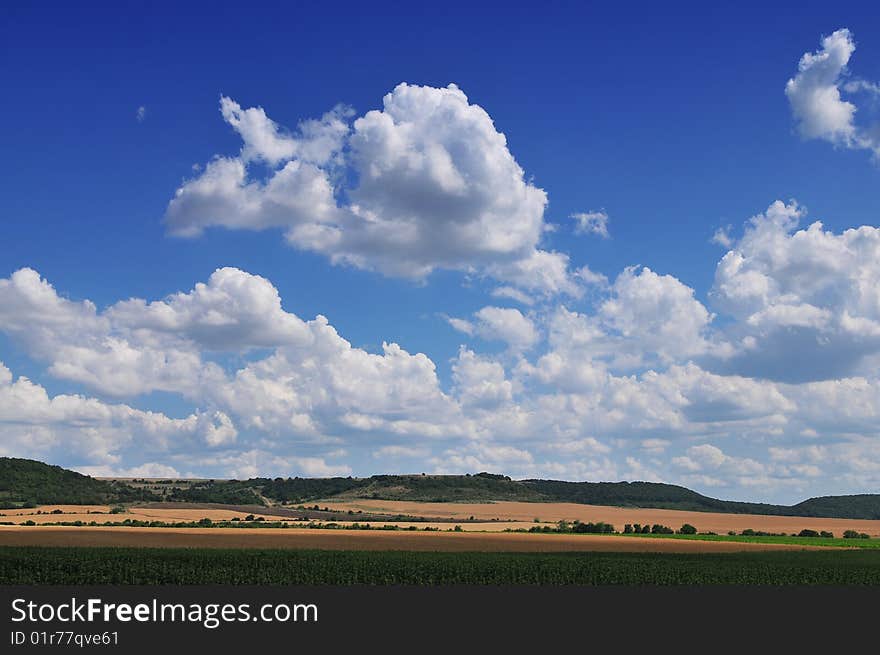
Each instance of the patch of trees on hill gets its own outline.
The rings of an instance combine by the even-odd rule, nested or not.
[[[63,468],[32,460],[3,457],[0,461],[0,507],[11,508],[44,504],[103,504],[138,501],[154,497],[150,493],[139,490],[123,483],[98,480]]]
[[[249,482],[231,481],[218,481],[210,480],[191,485],[185,488],[175,488],[170,496],[165,497],[165,500],[173,502],[212,503],[234,505],[264,505],[265,503]]]
[[[420,501],[427,502],[453,502],[508,501],[539,501],[545,499],[540,493],[506,476],[484,473],[480,473],[473,475],[377,475],[367,479],[369,483],[359,488],[355,495],[365,498]]]
[[[263,495],[274,500],[292,503],[299,503],[311,500],[331,497],[357,489],[368,484],[368,480],[349,477],[317,478],[279,478],[272,479],[255,479],[248,482],[260,485]]]

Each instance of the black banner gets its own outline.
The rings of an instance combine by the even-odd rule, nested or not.
[[[689,649],[700,645],[740,644],[745,651],[774,644],[787,650],[799,643],[812,648],[822,640],[838,643],[872,632],[880,594],[878,588],[644,587],[307,587],[111,586],[77,587],[0,587],[4,632],[0,640],[0,652],[19,653],[76,650],[83,652],[174,653],[200,648],[220,653],[295,646],[336,650],[342,647],[359,647],[370,651],[428,644],[472,653],[476,647],[521,649],[529,642],[569,646]]]

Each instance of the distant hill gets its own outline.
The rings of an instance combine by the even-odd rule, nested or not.
[[[248,480],[162,481],[117,481],[99,480],[57,467],[30,460],[0,458],[0,506],[17,506],[25,503],[48,504],[99,504],[141,501],[216,503],[242,505],[283,503],[300,504],[318,500],[378,499],[429,502],[485,502],[489,501],[558,502],[598,505],[746,514],[863,519],[880,519],[880,495],[868,494],[811,498],[793,506],[719,500],[676,485],[648,482],[571,482],[535,479],[516,481],[507,476],[488,473],[464,475],[377,475],[367,478],[253,478]]]
[[[643,482],[568,482],[549,480],[523,480],[523,484],[533,489],[546,498],[561,502],[597,505],[608,505],[628,507],[645,507],[682,510],[730,513],[770,514],[787,514],[790,507],[777,505],[720,500],[702,495],[685,487],[663,483]]]
[[[793,506],[721,500],[705,496],[684,487],[669,484],[648,482],[572,482],[532,479],[518,481],[502,475],[480,473],[472,475],[377,475],[367,478],[256,478],[245,481],[218,481],[199,486],[196,491],[201,502],[219,502],[232,492],[252,489],[264,498],[274,502],[303,503],[316,500],[336,500],[373,499],[430,502],[485,502],[489,501],[554,502],[728,513],[843,518],[880,519],[880,495],[836,496],[810,499]],[[176,493],[171,500],[184,500],[183,495]]]
[[[530,502],[547,500],[542,493],[506,476],[484,473],[479,473],[474,475],[376,475],[363,480],[366,484],[361,484],[345,493],[348,497],[431,502],[460,502],[517,501]]]
[[[791,507],[792,515],[814,517],[828,517],[862,519],[880,519],[880,495],[872,494],[829,496],[813,498],[797,504]]]
[[[561,502],[570,502],[583,504],[639,507],[727,513],[835,518],[880,519],[880,495],[870,494],[812,498],[792,506],[722,500],[705,496],[684,487],[661,483],[637,482],[594,483],[586,482],[564,482],[549,480],[525,480],[521,483],[531,487],[546,497]]]
[[[0,507],[10,508],[38,504],[103,504],[125,502],[145,499],[145,494],[123,483],[102,481],[59,467],[32,460],[2,457],[0,461]]]

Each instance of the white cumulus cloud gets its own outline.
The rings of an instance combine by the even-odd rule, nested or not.
[[[880,142],[875,131],[863,128],[856,124],[856,114],[859,109],[855,103],[843,97],[841,91],[852,93],[862,91],[872,92],[876,85],[860,80],[845,82],[848,62],[857,48],[852,33],[844,27],[823,38],[819,51],[805,53],[800,60],[797,74],[787,82],[785,89],[798,129],[803,137],[809,139],[822,139],[840,147],[869,149],[880,154]]]
[[[207,164],[203,172],[179,187],[169,204],[164,218],[171,234],[196,238],[208,227],[256,230],[280,228],[291,245],[327,255],[331,260],[395,276],[419,279],[440,268],[485,274],[532,292],[578,294],[577,285],[567,272],[568,257],[541,250],[541,236],[548,228],[543,216],[547,201],[546,193],[526,179],[524,172],[509,150],[505,135],[497,130],[489,114],[454,85],[442,88],[401,84],[383,98],[382,108],[370,111],[348,124],[351,113],[337,108],[318,121],[302,122],[296,134],[287,132],[259,107],[243,108],[228,96],[221,98],[221,115],[242,136],[243,146],[239,157],[219,156]],[[256,161],[269,165],[269,172],[261,177]]]

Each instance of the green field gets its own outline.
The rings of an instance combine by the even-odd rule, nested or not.
[[[496,584],[599,585],[880,585],[880,550],[791,551],[720,554],[567,553],[467,553],[175,549],[13,547],[0,547],[0,584],[160,584],[389,585]]]

